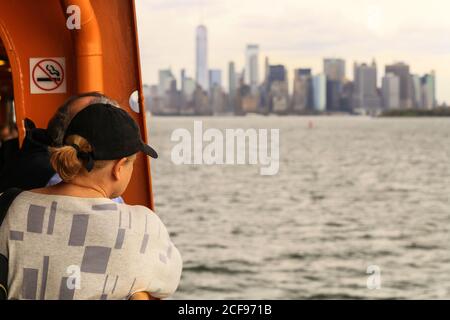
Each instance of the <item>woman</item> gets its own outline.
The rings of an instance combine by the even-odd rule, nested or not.
[[[152,148],[142,142],[137,124],[125,111],[108,104],[93,104],[80,111],[72,120],[66,132],[64,146],[50,149],[52,166],[64,181],[54,186],[22,192],[13,202],[0,229],[0,254],[8,259],[8,299],[128,299],[165,298],[173,294],[179,284],[182,266],[180,254],[170,240],[168,232],[158,216],[145,207],[114,203],[111,199],[121,196],[130,181],[137,153],[142,152],[154,158],[158,156]]]

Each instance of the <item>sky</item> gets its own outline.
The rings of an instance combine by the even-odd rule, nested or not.
[[[208,28],[208,60],[210,69],[222,69],[222,80],[226,88],[228,76],[228,61],[235,61],[238,70],[244,69],[246,44],[253,43],[260,45],[260,75],[263,75],[264,57],[268,57],[271,64],[283,64],[288,68],[291,89],[294,68],[309,67],[316,73],[323,72],[323,58],[335,57],[345,59],[347,63],[347,78],[353,79],[353,62],[371,62],[374,58],[378,64],[380,83],[386,64],[401,61],[410,64],[412,73],[422,75],[435,69],[437,78],[437,98],[439,103],[445,101],[450,102],[450,1],[442,0],[272,0],[136,0],[143,81],[147,84],[156,84],[158,80],[158,69],[171,68],[177,79],[182,68],[186,69],[188,76],[195,77],[195,28],[202,23]]]

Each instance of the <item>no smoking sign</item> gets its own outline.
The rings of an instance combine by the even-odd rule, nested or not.
[[[62,93],[66,93],[66,82],[65,57],[58,57],[56,58],[30,58],[30,90],[31,94],[43,94]]]

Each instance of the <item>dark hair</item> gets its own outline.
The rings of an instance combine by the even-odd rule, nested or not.
[[[70,110],[72,103],[81,98],[88,97],[103,99],[108,99],[106,96],[98,92],[87,92],[89,93],[84,93],[73,96],[66,100],[63,105],[59,107],[55,114],[50,120],[47,126],[47,132],[52,142],[52,146],[56,147],[58,146],[62,146],[64,142],[64,138],[65,132],[70,123],[72,116]]]

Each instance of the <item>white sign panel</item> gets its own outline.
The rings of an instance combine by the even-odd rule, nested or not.
[[[65,57],[55,57],[53,58],[30,58],[30,90],[31,94],[43,94],[66,93],[66,78]]]

